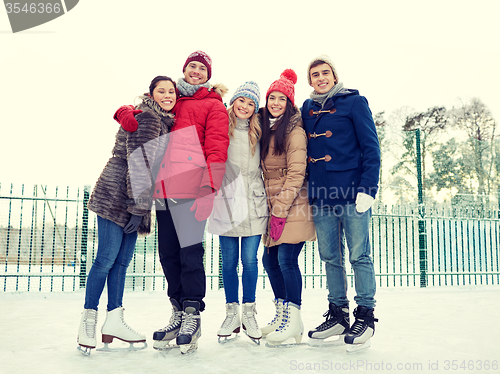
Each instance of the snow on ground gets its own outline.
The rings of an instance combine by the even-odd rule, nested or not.
[[[170,317],[171,307],[164,292],[125,292],[124,304],[126,321],[136,330],[147,335],[149,347],[143,351],[110,353],[93,351],[90,357],[83,356],[76,349],[76,336],[84,295],[82,291],[61,293],[0,293],[0,374],[49,373],[89,374],[94,373],[265,373],[385,372],[389,371],[429,373],[498,373],[500,362],[499,344],[500,328],[499,320],[500,286],[473,286],[448,288],[382,288],[377,291],[376,315],[379,319],[371,348],[363,353],[347,354],[344,347],[315,348],[304,345],[287,348],[268,348],[263,344],[256,346],[242,332],[237,340],[224,344],[218,344],[216,333],[224,318],[224,291],[209,291],[206,298],[207,309],[202,314],[202,334],[197,352],[183,356],[178,349],[163,353],[152,349],[152,331],[165,325]],[[302,316],[305,327],[305,335],[303,342],[307,341],[307,331],[323,321],[322,314],[327,310],[326,289],[306,289],[303,294]],[[270,321],[274,313],[271,290],[257,290],[258,322],[263,325]],[[105,294],[101,299],[98,329],[102,326],[105,316]],[[348,297],[353,300],[352,289]]]

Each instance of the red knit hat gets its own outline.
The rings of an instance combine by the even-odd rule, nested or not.
[[[183,67],[182,71],[184,72],[186,67],[190,62],[195,61],[199,62],[203,64],[207,67],[208,76],[207,80],[209,80],[211,77],[212,61],[210,57],[205,52],[201,51],[195,51],[189,55]]]
[[[294,85],[297,81],[297,76],[293,69],[286,69],[280,76],[280,78],[272,83],[268,90],[266,94],[266,100],[271,92],[278,91],[284,94],[291,102],[294,106],[294,97],[295,93],[294,89]]]

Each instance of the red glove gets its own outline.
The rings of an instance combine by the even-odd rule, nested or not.
[[[195,218],[199,221],[203,221],[207,219],[210,215],[212,211],[215,194],[212,190],[212,188],[203,187],[199,197],[195,201],[189,211],[195,211]]]
[[[142,113],[142,110],[135,110],[135,107],[131,105],[126,105],[120,107],[115,113],[113,117],[123,128],[125,130],[129,132],[135,132],[138,127],[138,123],[134,116],[137,114]]]
[[[278,241],[282,234],[285,225],[286,219],[287,218],[279,218],[273,215],[271,216],[270,229],[270,236],[273,241]]]

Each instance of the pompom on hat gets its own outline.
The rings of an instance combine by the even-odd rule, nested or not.
[[[311,85],[311,78],[310,71],[312,67],[312,65],[319,65],[324,63],[328,64],[331,68],[337,82],[338,84],[339,80],[337,72],[335,66],[329,56],[325,55],[320,55],[315,58],[309,63],[307,73],[307,77],[309,85]]]
[[[287,69],[282,72],[279,79],[273,82],[269,88],[266,94],[266,100],[271,92],[278,91],[282,93],[291,101],[292,105],[294,105],[294,97],[295,93],[294,86],[297,81],[297,76],[293,69]]]
[[[231,99],[229,104],[232,105],[235,100],[240,97],[245,97],[251,99],[255,104],[255,112],[256,114],[259,108],[260,95],[260,91],[256,82],[249,81],[238,87]]]
[[[195,61],[199,62],[203,64],[207,67],[208,76],[207,80],[211,79],[212,62],[211,58],[205,52],[201,51],[198,50],[190,54],[186,60],[182,70],[184,72],[186,67],[190,62]]]

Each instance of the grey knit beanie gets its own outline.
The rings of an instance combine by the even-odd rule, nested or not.
[[[310,73],[311,67],[312,65],[318,63],[316,62],[324,63],[328,64],[331,68],[335,78],[338,84],[339,80],[338,75],[335,67],[332,61],[329,56],[325,55],[320,55],[315,58],[309,63],[307,73],[307,77],[309,85],[311,85],[311,80]]]
[[[259,107],[260,95],[260,91],[256,82],[249,81],[238,87],[231,99],[229,105],[232,105],[235,100],[239,97],[246,97],[254,101],[255,105],[255,111],[257,114]]]

